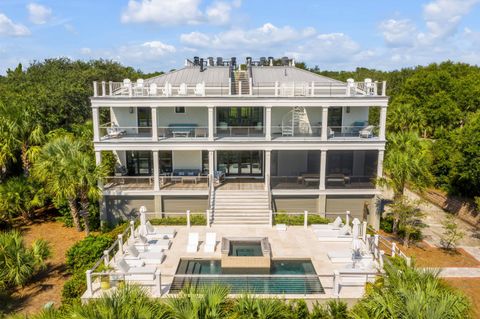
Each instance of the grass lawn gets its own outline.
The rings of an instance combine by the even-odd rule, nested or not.
[[[55,303],[55,306],[59,306],[61,302],[61,294],[64,283],[69,277],[65,270],[65,255],[67,250],[76,242],[84,238],[84,233],[77,232],[74,228],[70,228],[64,227],[62,222],[58,222],[51,220],[36,220],[31,224],[18,227],[22,232],[27,245],[30,245],[35,239],[44,239],[48,241],[51,247],[52,255],[47,261],[48,266],[46,270],[42,272],[32,279],[31,283],[24,287],[18,289],[14,292],[10,301],[9,308],[13,312],[29,314],[38,312],[46,303],[51,301]]]

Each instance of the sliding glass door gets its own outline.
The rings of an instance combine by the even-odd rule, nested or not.
[[[129,176],[149,176],[153,175],[152,152],[150,151],[127,151],[126,156],[127,154],[127,170]]]
[[[217,151],[217,170],[222,171],[228,176],[262,176],[263,172],[263,151]]]

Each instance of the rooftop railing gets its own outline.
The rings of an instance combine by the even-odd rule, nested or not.
[[[103,81],[101,82],[93,81],[94,97],[110,97],[114,98],[137,97],[176,97],[235,96],[298,97],[329,97],[334,96],[353,97],[376,96],[386,96],[386,82],[374,82],[370,81],[362,82],[307,82],[301,81],[279,82],[259,82],[249,81],[249,85],[247,89],[235,90],[236,94],[232,94],[232,83],[218,82],[184,83],[177,85],[166,82],[161,85],[154,83],[145,83],[140,78],[137,82],[133,82],[126,80],[123,82],[109,82]]]

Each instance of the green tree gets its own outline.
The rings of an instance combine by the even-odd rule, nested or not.
[[[449,250],[455,248],[459,240],[463,239],[464,233],[458,227],[455,215],[449,214],[442,222],[442,226],[444,230],[443,234],[442,234],[440,242],[443,248]]]
[[[231,307],[231,302],[228,298],[229,290],[226,286],[212,285],[210,286],[203,286],[199,288],[193,287],[189,287],[183,290],[178,296],[167,299],[166,304],[170,318],[225,318],[228,314]]]
[[[393,223],[392,230],[396,235],[400,229],[403,234],[404,238],[403,243],[405,247],[408,247],[410,242],[410,238],[412,234],[419,232],[424,225],[421,219],[424,215],[418,207],[419,202],[414,202],[410,201],[405,197],[400,197],[391,205],[391,209],[389,213],[393,216]]]
[[[40,207],[45,203],[46,196],[43,188],[38,184],[33,182],[31,178],[19,177],[13,177],[0,185],[0,217],[11,222],[12,217],[14,217],[20,214],[24,219],[30,219],[35,208]]]
[[[43,240],[36,240],[29,248],[25,246],[22,236],[18,231],[0,232],[0,287],[5,288],[10,288],[14,286],[26,284],[39,270],[45,269],[46,266],[45,261],[50,255],[50,249],[48,243]]]
[[[105,175],[105,170],[102,166],[96,167],[93,153],[89,145],[84,145],[81,139],[77,139],[72,135],[68,134],[53,139],[44,146],[35,161],[34,171],[34,176],[39,180],[43,182],[48,193],[54,198],[57,203],[67,202],[69,207],[74,224],[77,230],[81,231],[78,202],[80,201],[82,210],[88,212],[88,208],[89,200],[97,200],[100,196],[100,191],[97,185],[98,181]],[[90,231],[88,220],[88,213],[84,214],[84,222],[85,230],[88,236]]]
[[[377,282],[369,287],[366,294],[354,307],[350,313],[352,318],[358,319],[417,318],[415,319],[471,318],[470,304],[467,298],[444,283],[438,276],[438,272],[418,269],[414,266],[409,267],[403,259],[397,257],[386,263],[384,267],[385,274],[377,280]]]
[[[430,159],[427,144],[421,141],[416,133],[412,132],[406,132],[404,133],[390,133],[387,139],[386,153],[384,161],[384,168],[388,178],[383,178],[378,181],[382,184],[386,184],[392,188],[394,195],[394,201],[403,197],[406,185],[417,190],[422,190],[433,181],[429,170],[430,166]]]
[[[40,123],[38,115],[34,109],[21,100],[15,99],[11,99],[7,102],[0,102],[0,128],[2,132],[0,135],[0,143],[3,147],[0,147],[0,166],[5,166],[9,160],[16,161],[16,153],[20,150],[23,171],[25,176],[28,177],[30,173],[32,158],[38,150],[44,139],[43,128]]]

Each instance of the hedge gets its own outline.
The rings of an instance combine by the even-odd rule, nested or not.
[[[298,225],[296,226],[304,225],[304,216],[303,214],[295,215],[290,215],[282,213],[281,213],[274,215],[274,224],[285,224],[293,226]],[[308,217],[308,225],[315,224],[327,224],[331,221],[330,220],[319,215],[315,215],[309,214]]]

